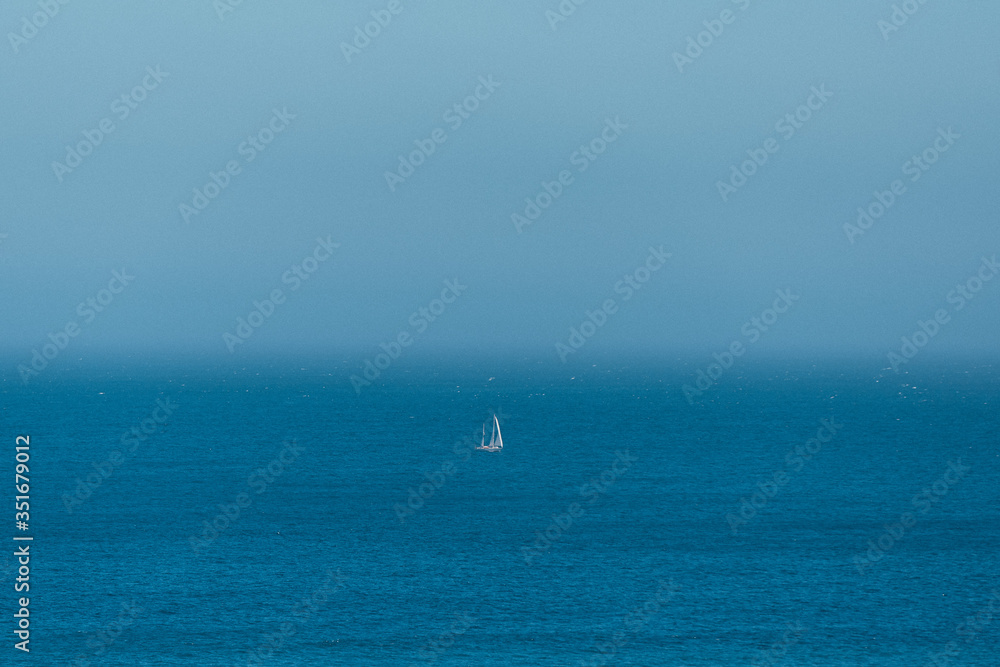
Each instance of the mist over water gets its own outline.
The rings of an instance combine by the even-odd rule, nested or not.
[[[407,353],[466,351],[547,356],[609,298],[619,309],[571,362],[591,354],[712,355],[740,337],[741,325],[770,306],[776,290],[791,289],[802,297],[754,349],[816,356],[885,354],[941,308],[953,309],[946,297],[998,251],[995,189],[997,128],[988,110],[997,106],[998,48],[990,30],[998,9],[981,3],[924,6],[895,31],[878,27],[894,9],[856,0],[828,7],[722,1],[716,7],[580,6],[562,22],[544,14],[556,8],[527,3],[490,7],[405,5],[357,55],[344,49],[383,6],[249,7],[221,12],[209,2],[172,7],[80,8],[65,4],[33,38],[6,53],[1,83],[10,94],[0,132],[6,149],[0,172],[7,187],[1,270],[6,284],[0,333],[6,355],[17,364],[61,328],[123,268],[136,278],[74,341],[69,355],[170,353],[182,357],[230,354],[223,339],[277,288],[287,299],[234,355],[372,353],[402,332],[416,333],[408,318],[439,296],[445,280],[457,280],[468,289],[423,331]],[[997,282],[987,283],[930,347],[938,354],[995,354]],[[628,299],[614,288],[660,247],[672,256]],[[103,118],[115,126],[70,173],[55,173],[81,141],[98,136]],[[312,257],[319,237],[340,245],[306,279],[287,273]],[[959,137],[930,164],[920,157],[940,139],[939,130]],[[2,23],[15,31],[34,4],[5,8]],[[533,221],[524,217],[533,202],[563,190]],[[893,200],[866,230],[858,209],[877,211]],[[688,65],[689,39],[709,43]],[[411,172],[400,184],[385,175]]]

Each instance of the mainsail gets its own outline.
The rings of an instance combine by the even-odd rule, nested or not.
[[[499,450],[503,448],[502,437],[500,433],[500,429],[498,420],[495,414],[494,416],[494,425],[496,432],[496,442],[495,447]],[[493,443],[491,437],[491,445]]]

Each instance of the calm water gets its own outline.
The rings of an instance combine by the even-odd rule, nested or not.
[[[155,665],[472,665],[925,665],[931,654],[952,651],[951,665],[996,665],[1000,638],[1000,597],[990,606],[991,589],[1000,593],[1000,467],[997,372],[988,367],[925,365],[910,375],[881,374],[871,366],[748,366],[730,371],[693,406],[684,401],[680,385],[693,379],[695,367],[598,366],[574,371],[524,364],[486,369],[394,367],[358,397],[345,379],[354,366],[299,365],[197,370],[161,366],[94,373],[52,371],[26,390],[13,375],[2,384],[2,436],[32,435],[32,664]],[[471,451],[462,439],[479,434],[490,410],[500,410],[505,449],[499,454]],[[156,411],[144,440],[121,436],[154,415],[158,400],[171,409]],[[824,418],[839,426],[806,448]],[[912,512],[899,539],[883,536],[892,527]],[[15,603],[5,583],[4,617]],[[881,538],[886,550],[864,555]],[[2,561],[9,581],[13,560]],[[2,633],[12,644],[9,619]]]

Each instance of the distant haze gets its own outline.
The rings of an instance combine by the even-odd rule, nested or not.
[[[0,52],[0,174],[4,191],[0,235],[0,333],[8,374],[72,323],[79,327],[58,365],[107,354],[256,355],[342,352],[362,360],[405,334],[405,354],[488,351],[532,354],[558,361],[556,343],[571,346],[572,328],[594,333],[566,362],[588,365],[588,354],[711,355],[739,340],[763,354],[883,355],[926,325],[934,353],[997,354],[1000,288],[991,259],[998,255],[1000,4],[964,1],[927,3],[888,33],[892,2],[799,3],[792,0],[692,3],[590,1],[556,21],[557,1],[493,3],[401,1],[398,15],[385,10],[389,3],[245,2],[220,17],[211,1],[192,3],[67,3],[28,38],[6,38]],[[38,4],[18,0],[0,10],[2,33],[21,35]],[[785,309],[755,340],[743,326],[776,304]],[[379,18],[376,37],[357,37]]]

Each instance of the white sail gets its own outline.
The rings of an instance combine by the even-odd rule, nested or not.
[[[480,446],[475,449],[493,452],[500,451],[503,447],[498,418],[494,414],[493,426],[491,434],[491,439],[489,444],[485,444],[485,422],[483,426],[483,433]]]

